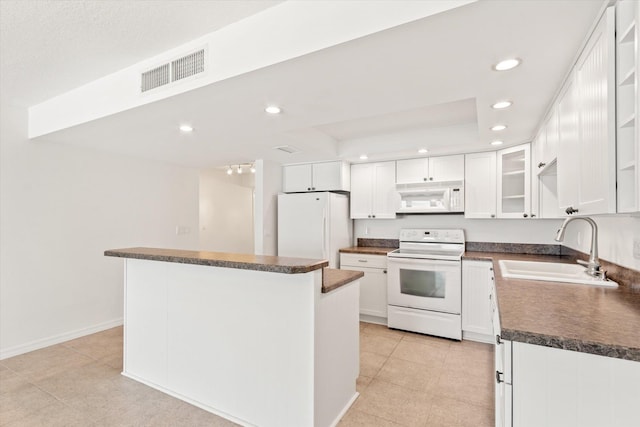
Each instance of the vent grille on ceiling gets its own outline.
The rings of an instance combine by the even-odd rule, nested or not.
[[[168,84],[170,81],[170,67],[168,63],[150,70],[142,73],[141,80],[141,87],[143,92]]]
[[[301,151],[297,148],[292,146],[286,145],[282,145],[284,146],[280,146],[272,147],[276,150],[282,151],[287,153],[292,154],[300,152]]]
[[[141,74],[141,93],[147,92],[147,91],[205,72],[205,48],[187,55],[176,59],[150,70],[146,71]]]
[[[178,59],[172,61],[172,81],[176,81],[200,73],[204,71],[204,49]]]

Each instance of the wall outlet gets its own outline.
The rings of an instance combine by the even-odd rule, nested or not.
[[[190,233],[190,227],[186,226],[177,226],[176,229],[176,235],[185,235]]]
[[[640,259],[640,237],[638,237],[634,239],[633,244],[633,257],[636,259]]]

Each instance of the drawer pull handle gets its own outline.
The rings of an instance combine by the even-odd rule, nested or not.
[[[500,377],[504,374],[502,372],[496,371],[495,377],[498,384],[505,381]]]
[[[501,343],[502,345],[501,337],[500,335],[496,335],[496,344],[500,345]]]
[[[359,259],[358,262],[365,263],[369,261],[367,260],[365,260]]]

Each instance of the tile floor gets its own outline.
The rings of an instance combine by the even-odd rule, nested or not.
[[[235,424],[122,376],[122,327],[109,330],[5,360],[0,361],[0,426],[83,426],[231,426]],[[392,330],[382,326],[362,323],[360,327],[361,347],[361,375],[356,386],[361,395],[340,423],[340,427],[363,426],[489,426],[493,424],[492,346],[469,342],[456,342]]]

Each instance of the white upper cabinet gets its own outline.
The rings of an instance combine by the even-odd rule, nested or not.
[[[448,156],[402,160],[396,161],[396,184],[408,184],[426,182],[461,181],[464,179],[464,155]]]
[[[559,100],[557,106],[559,121],[559,136],[557,178],[557,187],[559,214],[565,216],[571,213],[574,209],[578,209],[578,172],[577,174],[579,160],[577,155],[579,148],[578,117],[578,111],[576,103],[575,86],[570,78]]]
[[[495,218],[497,205],[496,202],[496,152],[484,152],[480,153],[467,154],[465,157],[465,218]]]
[[[396,163],[396,184],[408,184],[429,181],[429,158],[417,158],[419,159],[399,160]]]
[[[578,176],[578,214],[586,215],[616,212],[616,190],[615,101],[615,42],[614,9],[609,7],[597,25],[575,67],[575,78],[578,113],[579,146],[576,155],[579,159]]]
[[[326,162],[283,166],[283,192],[288,193],[316,191],[350,191],[350,169],[348,164],[340,161],[335,162]]]
[[[640,142],[638,112],[640,108],[640,99],[638,91],[638,77],[640,70],[638,35],[640,20],[640,6],[637,0],[621,0],[616,3],[616,59],[617,117],[617,212],[633,212],[640,211]]]
[[[530,144],[508,148],[497,152],[497,216],[501,218],[527,218],[531,216],[530,204],[531,194]]]
[[[465,155],[455,155],[453,156],[433,157],[429,159],[429,180],[438,182],[445,181],[460,181],[464,180],[464,167]]]
[[[396,169],[396,162],[391,161],[387,162],[373,163],[351,165],[351,191],[350,198],[352,219],[387,219],[396,217],[396,212],[400,205],[400,197],[395,187]]]

